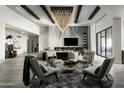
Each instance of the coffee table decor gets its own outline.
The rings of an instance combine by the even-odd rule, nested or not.
[[[79,62],[72,60],[74,59],[69,59],[71,60],[66,60],[64,63],[65,66],[69,66],[70,67],[74,66]]]

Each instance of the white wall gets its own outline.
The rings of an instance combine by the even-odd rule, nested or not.
[[[122,63],[121,58],[121,36],[122,26],[121,28],[122,24],[122,19],[120,18],[114,18],[113,21],[113,54],[115,57],[115,63],[120,63],[121,64]]]
[[[122,43],[121,49],[124,50],[124,19],[122,19],[122,26],[121,30],[122,28],[121,39],[121,45]]]
[[[107,16],[104,16],[101,20],[96,23],[96,33],[105,29],[113,25],[113,20],[109,15],[105,15]]]
[[[21,48],[20,49],[16,49],[17,53],[17,55],[19,55],[27,53],[27,44],[28,36],[26,35],[20,34],[19,32],[14,30],[14,31],[10,29],[5,29],[5,34],[7,35],[11,35],[15,37],[20,36],[22,37],[19,39],[19,43],[21,44],[19,44]],[[7,43],[7,40],[6,41]]]
[[[92,51],[96,51],[96,33],[95,29],[96,31],[95,27],[95,23],[93,24],[91,24],[90,27],[90,50]]]
[[[40,27],[40,31],[39,40],[39,51],[44,50],[42,49],[48,48],[48,43],[49,35],[49,31],[48,27]]]
[[[63,45],[62,39],[60,38],[62,38],[61,35],[60,30],[55,26],[49,26],[49,44],[48,44],[50,48],[54,49],[54,47],[58,46],[59,47]],[[60,43],[59,44],[59,42],[60,42]]]
[[[21,35],[21,39],[22,49],[21,47],[22,53],[20,54],[24,54],[28,52],[28,46],[27,48],[28,44],[27,46],[28,42],[28,36],[26,35]]]
[[[39,34],[39,26],[38,26],[27,19],[18,14],[7,7],[5,6],[0,6],[0,30],[1,34],[0,39],[0,63],[6,62],[5,61],[5,24],[8,24],[14,26],[23,30],[37,34]]]
[[[18,14],[12,10],[5,6],[0,6],[0,18],[4,18],[5,22],[5,24],[9,24],[16,27],[26,31],[31,32],[35,34],[39,34],[39,26],[38,26],[27,19]]]
[[[0,63],[6,62],[5,61],[5,23],[4,19],[0,18]]]

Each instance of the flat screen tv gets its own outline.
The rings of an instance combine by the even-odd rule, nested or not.
[[[64,46],[78,46],[78,38],[64,38]]]

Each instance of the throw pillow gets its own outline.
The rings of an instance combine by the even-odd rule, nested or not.
[[[97,74],[99,73],[101,66],[100,66],[96,68],[94,73]]]
[[[48,71],[47,67],[42,64],[40,64],[41,68],[44,73],[47,73]]]

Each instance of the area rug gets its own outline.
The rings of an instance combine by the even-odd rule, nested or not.
[[[58,75],[59,81],[56,81],[56,80],[55,76],[52,76],[46,79],[46,81],[42,83],[41,88],[100,88],[101,86],[100,87],[99,83],[96,82],[91,80],[88,78],[87,78],[84,80],[82,80],[82,78],[83,76],[81,71],[79,70],[74,70],[73,72],[69,73],[63,73],[62,69],[61,71],[58,72]],[[108,76],[110,80],[109,82],[106,78],[105,76],[102,80],[102,83],[104,88],[109,88],[113,85],[113,81],[114,81],[112,76],[110,73]],[[31,87],[36,88],[39,86],[39,81],[36,77],[31,83]]]

